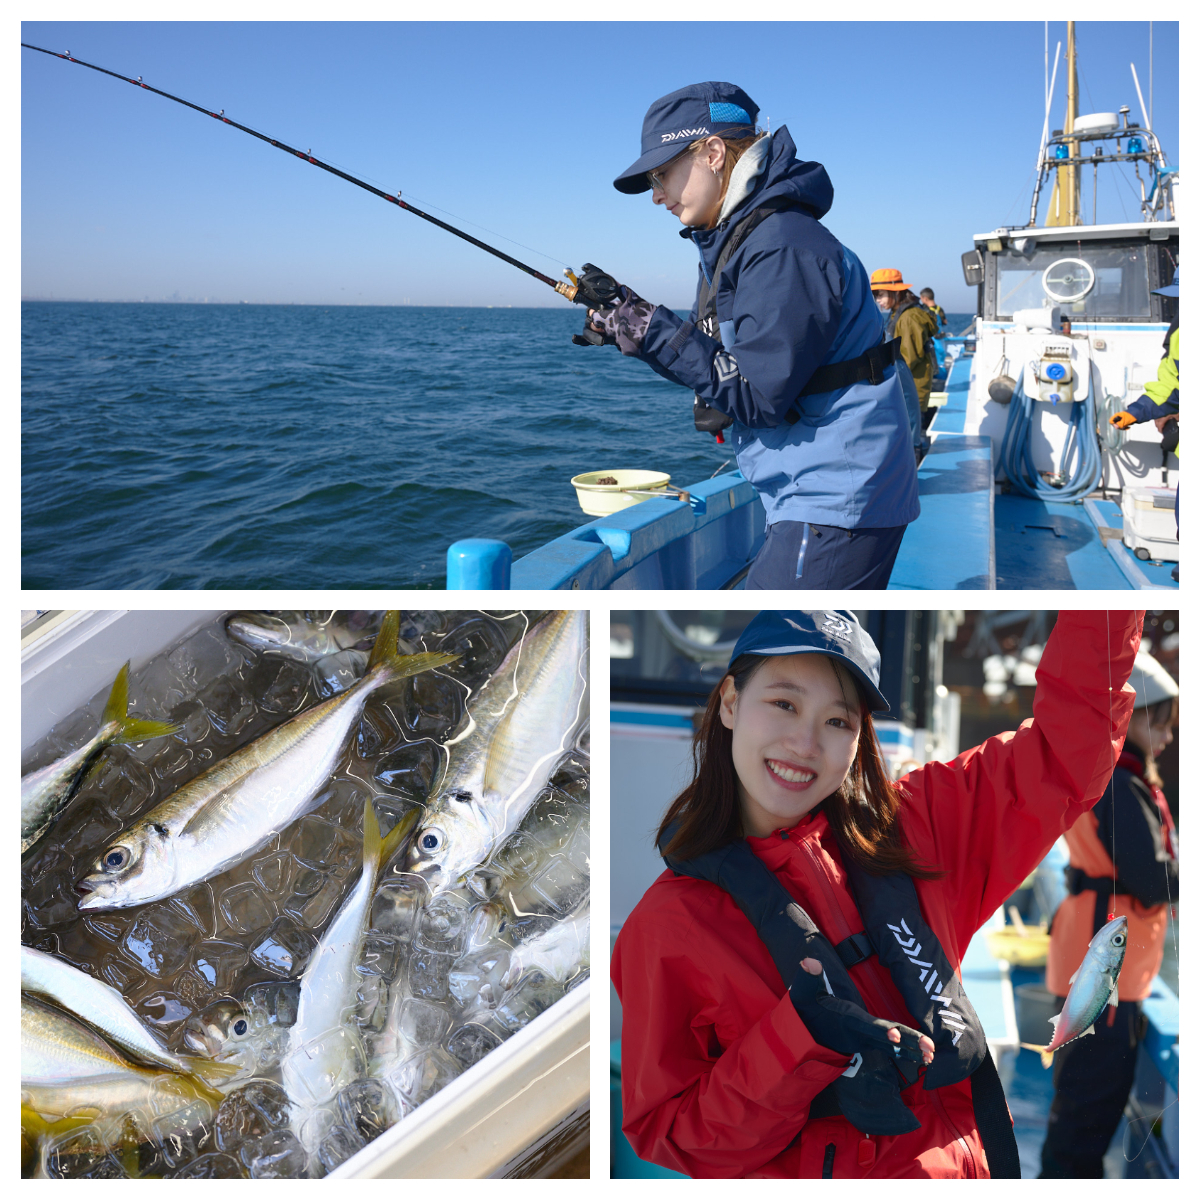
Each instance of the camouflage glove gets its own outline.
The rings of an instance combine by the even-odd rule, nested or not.
[[[609,307],[588,311],[591,327],[604,335],[605,344],[616,344],[623,355],[638,356],[651,319],[657,306],[644,300],[625,285],[619,285],[619,302]]]

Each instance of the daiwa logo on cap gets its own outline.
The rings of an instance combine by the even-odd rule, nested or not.
[[[823,625],[825,632],[831,636],[848,643],[852,635],[852,630],[849,622],[834,613],[826,613]]]
[[[662,142],[665,143],[677,140],[683,138],[694,138],[708,135],[710,131],[706,128],[696,128],[694,129],[685,129],[670,133],[665,133],[661,135]]]

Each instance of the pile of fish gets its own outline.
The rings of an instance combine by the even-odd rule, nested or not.
[[[110,692],[62,723],[30,753],[22,790],[22,1154],[24,1175],[57,1178],[278,1178],[324,1176],[475,1063],[589,975],[589,752],[585,613],[238,613],[201,630],[132,674],[123,667]]]

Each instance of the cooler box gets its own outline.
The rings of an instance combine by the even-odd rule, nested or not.
[[[1122,493],[1123,543],[1142,560],[1152,559],[1178,562],[1178,541],[1175,509],[1176,489],[1163,487],[1126,487]]]
[[[533,1177],[550,1175],[588,1143],[590,1108],[589,1047],[590,1035],[590,981],[585,981],[332,1172],[328,1178],[450,1178]],[[62,611],[45,613],[22,627],[22,754],[59,722],[109,685],[121,664],[131,659],[131,671],[222,615],[218,610]]]

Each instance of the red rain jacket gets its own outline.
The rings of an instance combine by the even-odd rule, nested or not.
[[[969,1081],[926,1092],[920,1080],[902,1093],[922,1128],[898,1137],[866,1137],[841,1117],[806,1120],[811,1099],[840,1074],[850,1060],[812,1041],[765,946],[729,895],[713,884],[665,872],[650,887],[621,930],[612,957],[612,976],[622,1003],[623,1129],[639,1157],[695,1177],[820,1178],[831,1151],[833,1178],[989,1177],[975,1121]],[[901,779],[903,833],[918,858],[947,872],[940,881],[914,881],[921,910],[956,971],[972,935],[1029,874],[1057,838],[1100,798],[1119,755],[1135,696],[1126,681],[1140,642],[1143,613],[1061,612],[1038,669],[1033,719],[945,763],[930,763]],[[863,929],[826,816],[819,810],[782,835],[747,840],[833,944]],[[888,972],[873,956],[849,970],[867,1008],[876,1016],[916,1026]]]

